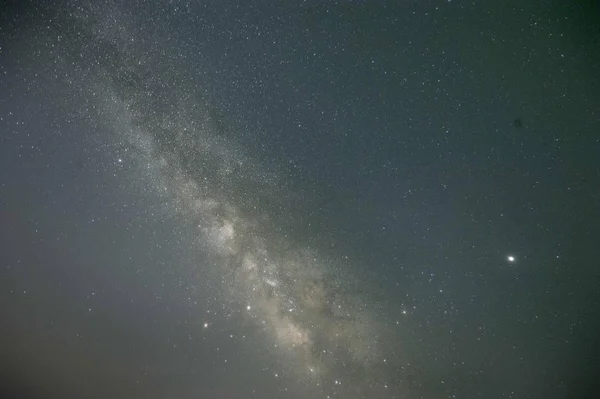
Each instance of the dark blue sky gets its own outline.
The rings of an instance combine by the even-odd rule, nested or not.
[[[600,352],[594,340],[600,314],[599,272],[600,200],[600,38],[599,7],[593,2],[453,2],[321,2],[151,1],[126,4],[78,1],[6,4],[0,22],[0,310],[0,380],[5,397],[276,398],[592,398],[598,387],[594,377]]]

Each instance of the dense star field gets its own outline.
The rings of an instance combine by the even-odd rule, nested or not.
[[[99,1],[10,2],[3,5],[0,36],[0,397],[18,398],[592,398],[598,391],[600,302],[600,7],[593,4],[554,1],[396,1]]]

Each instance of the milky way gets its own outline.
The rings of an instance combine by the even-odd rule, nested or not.
[[[56,61],[70,76],[81,97],[96,110],[100,122],[110,127],[115,139],[136,161],[153,185],[153,190],[164,196],[165,206],[196,225],[198,250],[207,252],[221,277],[222,287],[242,311],[272,340],[274,351],[287,360],[299,379],[304,379],[328,393],[333,386],[336,393],[392,391],[385,351],[394,351],[394,345],[385,349],[382,345],[385,327],[380,320],[378,307],[368,298],[366,282],[361,283],[349,264],[328,258],[306,244],[294,242],[286,214],[295,212],[290,202],[294,196],[286,187],[285,177],[278,174],[277,170],[268,170],[230,138],[225,138],[210,111],[212,105],[193,76],[196,66],[186,62],[185,56],[169,49],[168,38],[141,34],[132,27],[127,16],[115,8],[105,8],[88,4],[65,10],[57,17],[62,23],[64,35],[57,43]]]
[[[600,89],[596,9],[567,2],[523,2],[516,8],[500,2],[258,1],[224,0],[60,0],[7,2],[0,13],[0,309],[0,397],[255,398],[435,398],[596,397],[600,276],[596,266],[599,256],[598,174]]]

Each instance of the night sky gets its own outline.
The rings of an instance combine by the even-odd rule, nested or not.
[[[600,390],[600,232],[600,5],[592,1],[326,1],[158,0],[136,1],[76,0],[2,3],[0,25],[0,398],[370,398],[594,398]]]

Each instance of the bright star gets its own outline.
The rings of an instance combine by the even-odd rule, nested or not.
[[[508,261],[512,263],[515,262],[516,258],[512,255],[508,255],[507,258]]]

